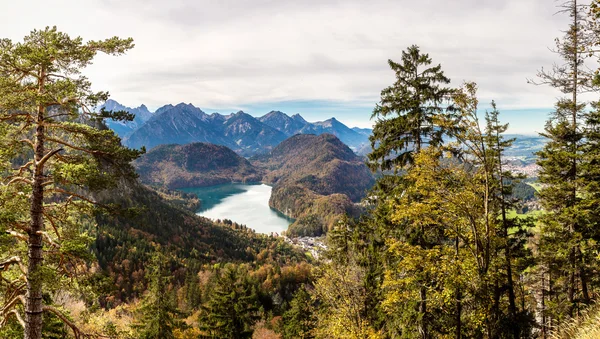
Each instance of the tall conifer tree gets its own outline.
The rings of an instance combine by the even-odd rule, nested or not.
[[[388,59],[389,66],[396,74],[396,83],[382,90],[380,102],[376,106],[371,117],[377,120],[370,138],[373,150],[368,157],[372,169],[391,170],[398,170],[413,162],[414,155],[428,145],[440,145],[444,135],[450,134],[452,127],[446,122],[452,118],[452,106],[444,105],[449,102],[453,90],[447,86],[450,82],[442,70],[440,65],[432,66],[432,60],[428,54],[422,54],[418,46],[414,45],[403,51],[400,64]]]
[[[95,201],[90,193],[114,186],[119,178],[135,176],[129,162],[140,153],[122,147],[119,138],[111,131],[101,128],[102,118],[129,119],[133,118],[124,112],[94,112],[94,107],[108,99],[107,92],[92,92],[90,80],[81,75],[81,69],[90,64],[98,52],[119,56],[134,46],[131,39],[112,38],[102,41],[83,42],[81,38],[72,38],[54,28],[33,31],[21,42],[15,43],[7,39],[0,40],[0,123],[2,150],[8,149],[15,153],[0,151],[3,156],[12,156],[10,168],[0,173],[0,199],[0,232],[13,238],[9,252],[3,252],[0,261],[3,277],[8,278],[7,290],[11,291],[0,312],[0,318],[14,317],[24,326],[24,339],[40,339],[42,334],[42,314],[49,311],[56,314],[79,335],[77,327],[52,305],[44,303],[43,295],[50,288],[59,288],[65,274],[72,274],[78,266],[77,258],[88,255],[92,221],[88,218]]]
[[[388,61],[390,68],[395,72],[396,78],[394,84],[382,90],[380,102],[375,107],[372,116],[376,121],[370,141],[373,149],[368,156],[368,163],[372,170],[393,171],[394,175],[385,175],[378,180],[374,194],[377,198],[374,213],[383,218],[376,221],[381,224],[384,238],[390,235],[425,248],[433,247],[439,240],[438,235],[432,235],[424,224],[416,228],[404,228],[408,224],[395,225],[390,230],[389,212],[385,207],[398,195],[407,188],[402,180],[397,176],[398,172],[405,169],[413,163],[416,155],[423,149],[429,146],[441,146],[444,135],[451,135],[457,131],[454,123],[457,117],[451,104],[451,97],[454,91],[448,86],[450,79],[446,77],[440,65],[432,66],[432,60],[428,54],[422,54],[418,46],[414,45],[402,52],[401,62]],[[427,310],[427,277],[423,275],[418,306],[418,319],[417,330],[423,338],[429,338],[428,322],[431,316]],[[381,242],[373,239],[374,246]]]
[[[596,75],[585,66],[585,60],[592,55],[590,45],[595,38],[589,29],[588,7],[575,0],[570,0],[560,5],[560,12],[569,15],[571,22],[563,38],[557,40],[555,52],[561,57],[563,63],[555,65],[550,71],[541,70],[538,74],[540,79],[539,84],[546,84],[558,89],[565,95],[558,100],[542,135],[548,138],[548,142],[538,154],[538,164],[541,168],[538,179],[544,186],[540,193],[541,204],[546,212],[541,219],[542,224],[539,244],[540,276],[548,290],[542,293],[554,295],[555,301],[542,311],[548,323],[542,324],[543,329],[567,315],[573,315],[575,310],[579,309],[581,304],[587,304],[591,301],[590,288],[590,272],[587,266],[584,251],[592,235],[588,232],[590,220],[586,214],[587,197],[584,193],[584,188],[588,185],[584,176],[586,152],[592,150],[586,144],[586,123],[585,119],[588,103],[582,100],[582,94],[594,90],[593,81]]]

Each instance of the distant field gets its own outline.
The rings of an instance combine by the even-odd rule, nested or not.
[[[538,182],[534,182],[530,183],[526,183],[528,184],[532,187],[538,192],[540,192],[540,191],[542,187],[542,185]]]
[[[520,214],[515,210],[510,210],[509,212],[508,210],[507,217],[510,218],[521,218],[532,217],[536,218],[544,213],[544,211],[540,210],[535,210],[528,212],[524,214]]]

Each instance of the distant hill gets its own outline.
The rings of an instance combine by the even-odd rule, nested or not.
[[[344,143],[356,152],[369,143],[368,138],[371,130],[367,129],[353,128],[348,127],[335,118],[331,118],[327,120],[320,122],[309,123],[297,114],[290,117],[284,113],[277,111],[273,111],[259,118],[260,121],[284,133],[288,136],[292,136],[296,134],[313,134],[318,135],[326,133],[334,135],[340,139]]]
[[[125,145],[134,148],[140,148],[144,146],[148,149],[164,144],[184,144],[194,142],[205,142],[227,146],[243,156],[251,156],[256,154],[267,153],[283,140],[296,134],[320,134],[327,133],[335,135],[343,142],[356,152],[368,144],[369,129],[351,129],[334,118],[321,122],[310,123],[298,114],[289,116],[279,111],[272,111],[261,117],[256,118],[241,111],[227,115],[216,113],[208,114],[191,104],[165,105],[152,114],[144,105],[137,108],[128,108],[113,100],[109,100],[104,105],[107,109],[124,110],[135,114],[135,121],[126,123],[107,121],[107,125],[112,129],[122,138]]]
[[[367,136],[367,137],[371,135],[373,130],[369,128],[365,128],[353,127],[352,130],[360,134]]]
[[[282,112],[278,111],[271,111],[258,119],[265,124],[282,132],[289,136],[299,133],[302,128],[309,124],[300,115],[296,115],[293,117],[291,117]]]
[[[544,146],[548,140],[544,137],[537,135],[514,135],[508,134],[504,135],[505,139],[515,138],[513,145],[505,151],[504,155],[511,158],[511,160],[521,160],[524,164],[528,164],[536,162],[537,157],[535,153],[541,150]]]
[[[262,180],[274,185],[269,205],[298,220],[289,228],[288,233],[299,235],[318,235],[326,231],[345,213],[356,214],[357,207],[354,203],[360,201],[374,183],[373,177],[362,158],[358,156],[335,136],[330,134],[314,135],[304,135],[300,134],[289,138],[280,144],[268,154],[251,158],[252,163],[268,172]]]
[[[142,182],[146,184],[162,186],[171,189],[186,187],[200,187],[232,182],[257,182],[262,180],[263,171],[255,168],[246,160],[227,147],[206,143],[191,143],[184,145],[161,145],[154,148],[136,160],[134,164]]]
[[[309,123],[298,132],[302,134],[314,134],[318,135],[326,133],[334,135],[355,151],[359,149],[363,146],[368,143],[368,136],[357,132],[340,122],[335,118],[331,118],[322,122]]]

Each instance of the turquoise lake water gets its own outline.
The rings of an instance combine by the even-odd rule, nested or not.
[[[200,198],[202,206],[197,214],[212,219],[228,219],[252,228],[258,233],[270,234],[272,232],[280,233],[288,228],[293,219],[288,218],[281,213],[269,207],[268,203],[271,193],[271,187],[263,184],[239,184],[226,184],[207,187],[191,188],[181,189],[186,192],[194,193]]]

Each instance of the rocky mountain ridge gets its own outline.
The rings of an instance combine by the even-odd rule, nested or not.
[[[297,113],[291,116],[279,111],[272,111],[261,117],[254,117],[242,111],[226,115],[218,113],[207,114],[199,108],[191,104],[182,103],[175,105],[169,104],[161,107],[152,113],[143,105],[134,109],[124,106],[113,100],[109,100],[103,106],[110,110],[124,110],[136,115],[133,122],[117,122],[107,121],[107,125],[121,137],[126,146],[134,148],[146,147],[148,149],[165,144],[185,144],[195,142],[204,142],[227,146],[239,154],[245,156],[251,156],[256,154],[267,153],[284,140],[296,134],[321,134],[328,133],[336,136],[349,147],[356,152],[369,144],[368,138],[370,129],[351,129],[335,118],[319,122],[308,122]]]

